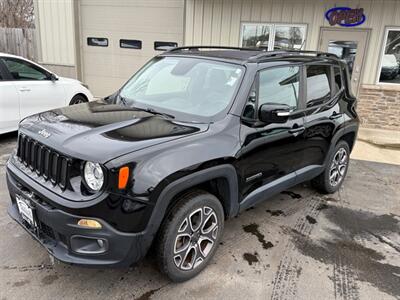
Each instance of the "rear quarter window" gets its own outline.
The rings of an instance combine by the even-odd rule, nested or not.
[[[330,82],[331,80],[330,69],[330,65],[307,65],[306,68],[307,79],[306,77],[307,85],[306,103],[307,107],[310,107],[321,104],[330,99],[331,95],[331,86]]]
[[[343,81],[340,68],[337,66],[335,66],[334,69],[334,81],[335,91],[337,92],[341,90],[343,86]]]

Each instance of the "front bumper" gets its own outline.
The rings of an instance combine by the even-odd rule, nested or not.
[[[11,204],[8,210],[9,215],[18,223],[52,255],[57,259],[66,263],[92,266],[127,267],[144,257],[149,246],[148,239],[146,239],[144,233],[130,233],[120,232],[103,220],[95,219],[102,224],[102,229],[95,229],[85,228],[77,225],[78,220],[85,217],[65,212],[50,205],[51,201],[47,201],[34,190],[21,181],[7,168],[7,183],[11,198]],[[24,221],[19,213],[16,202],[16,195],[19,195],[28,200],[33,210],[37,226],[36,228],[31,227],[28,223]],[[103,249],[100,251],[86,251],[94,241],[95,244],[99,240],[103,241]],[[87,248],[85,242],[89,245]]]

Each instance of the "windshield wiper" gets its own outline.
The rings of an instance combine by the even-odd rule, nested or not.
[[[144,108],[146,109],[142,109],[142,110],[153,114],[162,115],[162,116],[174,119],[175,117],[173,115],[157,111],[151,108]]]
[[[134,107],[134,109],[139,110],[145,111],[152,114],[161,115],[165,117],[171,118],[174,119],[175,117],[173,115],[157,111],[152,108],[142,108]],[[128,103],[126,98],[119,95],[119,97],[118,97],[120,101],[124,106],[128,106]],[[129,100],[131,100],[130,98]]]
[[[119,99],[121,103],[125,106],[128,106],[127,102],[125,98],[121,96],[119,96]]]

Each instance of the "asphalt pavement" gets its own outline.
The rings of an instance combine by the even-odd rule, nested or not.
[[[91,269],[63,264],[52,260],[44,249],[10,218],[6,212],[9,201],[5,178],[5,162],[11,150],[15,147],[16,134],[0,135],[0,299],[202,299],[388,299],[400,299],[400,166],[356,160],[351,160],[348,176],[341,190],[333,195],[320,195],[311,188],[308,183],[297,186],[278,195],[226,222],[223,239],[211,264],[197,277],[185,283],[175,284],[159,273],[151,253],[140,263],[130,269]]]

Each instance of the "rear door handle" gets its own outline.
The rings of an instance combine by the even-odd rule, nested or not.
[[[28,88],[26,87],[22,87],[18,90],[21,92],[27,92],[32,91]]]
[[[293,135],[294,136],[296,136],[304,132],[305,131],[305,127],[303,126],[295,128],[289,130],[289,133]]]
[[[332,114],[329,118],[331,120],[337,119],[343,116],[343,113],[336,113]]]

